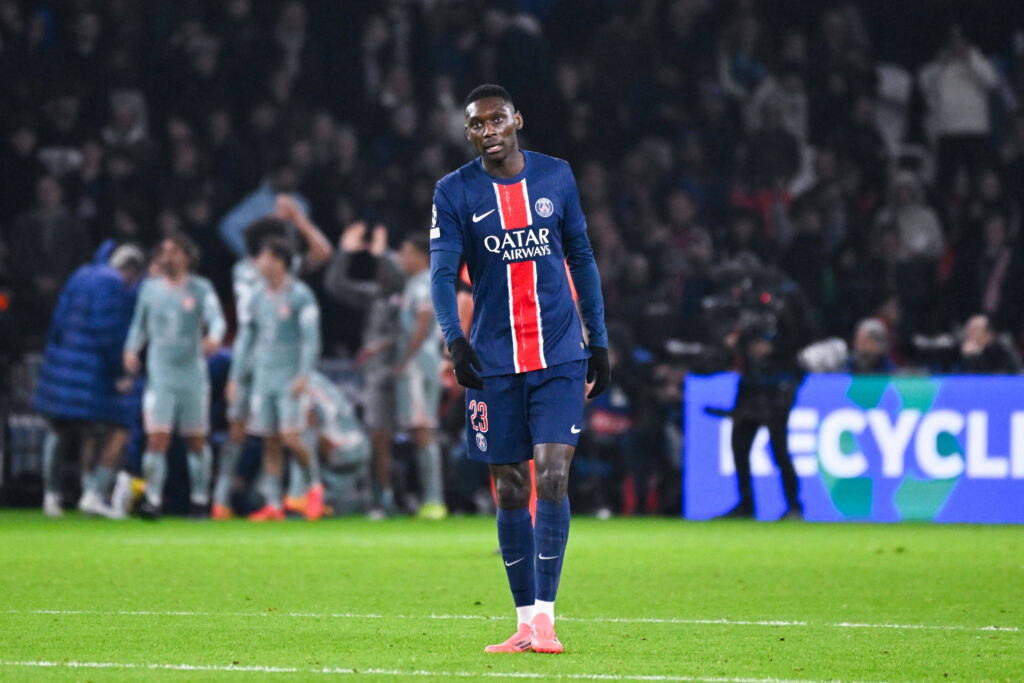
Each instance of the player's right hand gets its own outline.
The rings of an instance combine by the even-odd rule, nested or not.
[[[483,389],[484,385],[483,381],[478,374],[476,370],[482,370],[482,366],[469,342],[462,336],[453,341],[449,347],[454,371],[458,383],[464,387],[474,389]]]
[[[235,396],[237,392],[237,384],[233,381],[227,381],[225,388],[225,397],[229,403],[234,402]]]
[[[131,375],[137,375],[140,367],[140,361],[138,355],[134,352],[126,350],[123,355],[123,362],[126,372]]]
[[[366,225],[363,221],[356,221],[347,226],[344,230],[339,241],[339,249],[345,252],[351,252],[362,251],[366,249],[365,239]]]

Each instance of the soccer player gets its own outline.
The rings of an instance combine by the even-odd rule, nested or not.
[[[363,397],[363,421],[370,431],[373,453],[373,488],[374,506],[369,513],[370,519],[381,519],[393,513],[395,508],[391,474],[391,454],[395,422],[395,390],[391,370],[394,365],[398,318],[398,299],[405,279],[394,251],[388,249],[388,234],[385,225],[374,226],[369,246],[365,241],[366,225],[362,222],[356,222],[345,228],[336,252],[324,275],[324,288],[327,293],[351,307],[365,310],[363,345],[357,356],[357,361],[363,368],[364,386]],[[376,274],[374,280],[359,280],[351,278],[349,271],[353,259],[359,253],[367,253],[376,260]]]
[[[307,471],[310,487],[307,495],[306,518],[314,520],[321,516],[323,492],[317,461],[301,441],[307,417],[303,398],[308,380],[320,352],[320,311],[312,291],[289,273],[294,253],[286,240],[271,238],[264,242],[256,262],[264,283],[254,293],[245,316],[246,324],[239,330],[227,393],[229,401],[235,399],[242,373],[250,367],[252,374],[252,395],[250,403],[248,433],[264,438],[264,492],[267,498],[266,506],[249,517],[255,521],[284,519],[281,482],[283,471],[282,448],[287,446]]]
[[[255,262],[265,240],[271,237],[289,238],[289,221],[310,247],[305,259],[295,258],[291,267],[293,273],[315,271],[330,258],[332,251],[330,243],[293,197],[281,193],[276,199],[274,214],[253,221],[243,233],[246,256],[234,265],[232,275],[236,312],[239,329],[247,323],[246,316],[253,293],[260,286],[261,278]],[[249,404],[251,399],[251,368],[239,367],[233,400],[229,401],[227,413],[229,428],[228,439],[221,448],[217,479],[214,487],[212,516],[216,521],[231,518],[230,496],[237,472],[237,463],[245,443]]]
[[[488,463],[496,485],[498,538],[517,613],[518,632],[503,643],[485,648],[489,652],[561,652],[563,648],[554,631],[554,606],[569,529],[568,477],[571,460],[582,428],[585,385],[592,381],[591,399],[604,391],[610,378],[600,283],[573,174],[565,161],[519,149],[517,133],[524,121],[504,87],[484,84],[471,92],[465,103],[466,132],[480,156],[437,182],[430,238],[433,301],[458,380],[466,389],[468,457]],[[471,340],[466,340],[460,327],[454,286],[460,254],[465,254],[473,289],[474,304]],[[534,525],[529,512],[531,457],[535,463],[538,500]],[[589,337],[588,349],[565,269],[567,261]]]
[[[309,419],[304,438],[308,451],[321,460],[321,475],[324,485],[325,512],[329,505],[335,514],[358,510],[362,507],[363,498],[358,489],[359,483],[363,479],[370,456],[370,445],[362,425],[357,418],[351,403],[327,377],[318,372],[313,372],[307,384],[306,395],[309,399]],[[289,496],[286,500],[286,509],[304,513],[306,502],[306,475],[294,459],[290,466]]]
[[[422,519],[439,520],[448,516],[444,500],[441,456],[435,433],[438,426],[441,391],[440,365],[441,354],[438,324],[431,300],[430,246],[427,237],[416,235],[403,240],[399,254],[400,263],[406,277],[399,314],[398,361],[391,373],[395,380],[397,424],[408,432],[416,448],[416,457],[423,494],[423,503],[416,514]]]
[[[185,234],[177,233],[167,237],[161,242],[156,260],[160,275],[146,280],[140,290],[124,353],[124,367],[131,374],[137,374],[140,367],[139,353],[148,343],[147,383],[142,405],[148,444],[141,463],[147,486],[140,510],[144,517],[154,519],[160,515],[163,488],[167,472],[166,455],[174,429],[186,439],[190,487],[190,516],[205,516],[209,498],[212,458],[208,444],[210,387],[205,356],[216,350],[222,342],[226,327],[220,303],[210,281],[189,272],[198,265],[199,250]]]

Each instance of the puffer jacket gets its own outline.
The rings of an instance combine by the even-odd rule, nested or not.
[[[137,289],[126,284],[117,270],[106,263],[115,245],[108,240],[99,248],[92,263],[79,267],[65,284],[52,319],[35,395],[35,409],[50,418],[112,423],[129,427],[137,408],[138,396],[119,394],[114,385],[123,374],[122,349],[133,312]]]

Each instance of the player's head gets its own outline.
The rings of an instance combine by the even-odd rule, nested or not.
[[[189,236],[182,232],[172,232],[161,241],[156,258],[160,270],[168,276],[173,278],[197,268],[200,260],[200,251],[197,245]]]
[[[122,278],[127,284],[132,285],[140,278],[144,271],[146,263],[146,257],[140,248],[132,244],[125,244],[116,248],[111,255],[108,262],[112,267],[118,271]]]
[[[258,255],[264,242],[270,237],[287,238],[287,224],[282,220],[273,216],[267,216],[256,220],[246,227],[243,236],[247,256],[254,258]]]
[[[403,240],[399,252],[399,259],[401,267],[407,275],[418,273],[430,266],[430,249],[429,240],[426,235],[416,234],[407,237]]]
[[[256,261],[257,268],[264,278],[270,280],[278,280],[288,273],[294,253],[288,241],[279,237],[269,237],[262,243]]]
[[[476,87],[467,97],[465,103],[466,130],[468,140],[473,143],[483,159],[496,163],[501,163],[511,154],[518,150],[517,131],[523,128],[523,117],[516,108],[509,93],[500,85],[486,84]]]

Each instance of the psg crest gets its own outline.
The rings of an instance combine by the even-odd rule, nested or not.
[[[488,446],[486,438],[482,433],[476,433],[476,444],[479,450],[483,452],[487,451]]]
[[[535,210],[538,215],[542,217],[549,217],[552,215],[554,208],[552,201],[546,197],[542,197],[535,202]]]

